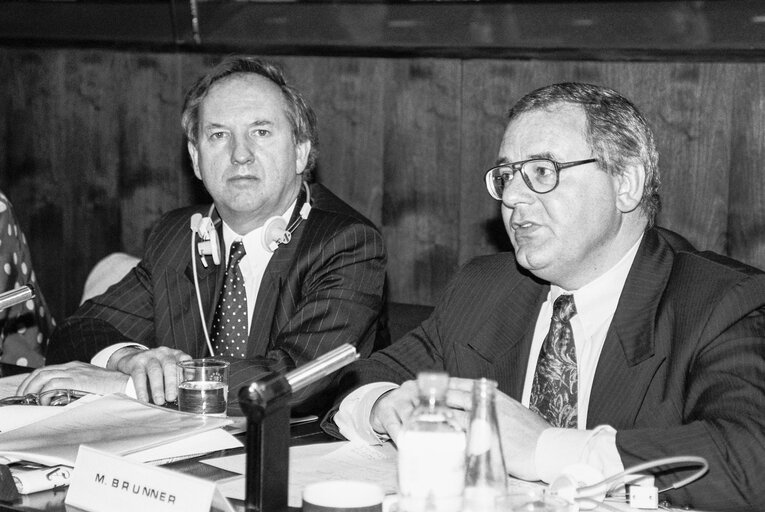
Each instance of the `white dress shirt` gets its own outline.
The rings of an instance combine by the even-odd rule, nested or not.
[[[264,225],[244,235],[239,235],[223,221],[222,226],[223,239],[225,250],[221,264],[227,265],[232,243],[237,240],[242,240],[246,253],[245,257],[240,260],[239,265],[245,284],[245,290],[247,298],[248,328],[248,334],[251,325],[254,309],[263,276],[273,254],[264,246],[263,239]],[[146,350],[149,347],[133,342],[124,342],[111,345],[98,352],[91,360],[91,364],[105,368],[110,357],[119,349],[130,346]],[[288,224],[296,204],[296,199],[281,216]],[[135,396],[134,385],[130,378],[124,391],[131,396]]]
[[[529,357],[521,402],[528,408],[535,370],[542,343],[549,329],[554,301],[560,294],[573,293],[578,314],[570,318],[577,352],[578,388],[578,429],[549,428],[544,431],[537,443],[535,463],[541,480],[549,482],[559,475],[564,468],[575,463],[584,463],[594,467],[606,476],[620,472],[624,469],[615,444],[616,431],[612,427],[605,425],[586,431],[588,407],[596,368],[605,339],[630,269],[637,253],[642,236],[614,266],[598,278],[577,290],[567,291],[553,285],[538,315]],[[348,439],[378,444],[384,439],[373,430],[370,423],[370,415],[373,405],[381,395],[397,386],[391,383],[379,382],[360,387],[343,400],[334,419],[341,433]]]

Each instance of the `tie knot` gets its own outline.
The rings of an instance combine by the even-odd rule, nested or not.
[[[229,263],[229,268],[237,264],[246,253],[244,246],[241,240],[237,240],[232,243],[231,247]]]
[[[577,313],[573,295],[571,294],[565,294],[559,296],[555,301],[553,307],[553,318],[562,322],[566,322]]]

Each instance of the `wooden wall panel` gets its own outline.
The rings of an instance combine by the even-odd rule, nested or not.
[[[384,188],[382,225],[389,256],[389,274],[390,298],[396,302],[429,303],[435,299],[457,265],[460,209],[460,129],[461,77],[459,60],[426,60],[395,60],[387,85],[385,102],[383,172]]]
[[[124,78],[115,98],[118,108],[119,129],[117,134],[119,175],[116,183],[121,215],[120,244],[111,250],[122,250],[132,254],[141,254],[151,225],[166,211],[192,202],[197,181],[186,158],[186,149],[180,123],[180,114],[183,100],[178,57],[165,54],[147,54],[134,57],[127,54],[120,54],[120,72]]]
[[[725,64],[691,63],[647,63],[639,67],[622,64],[610,66],[609,81],[634,102],[647,118],[655,132],[662,183],[660,190],[664,202],[658,223],[682,234],[698,247],[724,252],[727,227],[731,120],[730,116],[733,94],[732,81]]]
[[[288,77],[307,97],[318,113],[321,145],[318,178],[382,228],[389,252],[389,293],[391,300],[432,304],[459,265],[473,257],[509,248],[497,204],[485,191],[482,174],[495,161],[508,107],[530,90],[556,81],[575,80],[610,85],[635,101],[655,129],[662,167],[664,208],[659,222],[682,233],[700,248],[725,252],[757,266],[765,267],[765,179],[761,170],[765,149],[765,63],[600,62],[284,56],[271,58],[283,66]],[[0,49],[0,188],[13,200],[31,243],[36,268],[55,315],[61,317],[76,308],[87,272],[98,259],[117,249],[140,255],[147,231],[161,214],[180,205],[210,201],[191,169],[179,121],[184,92],[201,73],[224,55],[73,49]]]
[[[381,221],[383,197],[383,155],[384,99],[385,85],[390,74],[389,62],[384,60],[355,58],[320,59],[301,57],[288,57],[279,60],[292,83],[297,84],[317,114],[319,138],[319,159],[316,178],[379,225]]]
[[[728,246],[726,252],[734,257],[761,267],[765,267],[765,65],[754,66],[742,64],[732,64],[727,67],[734,80],[730,91],[733,97],[732,116],[732,125],[734,129],[730,141],[730,161],[729,166],[731,179],[729,202],[730,215],[728,217]]]

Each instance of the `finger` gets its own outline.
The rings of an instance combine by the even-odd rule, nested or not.
[[[147,376],[142,366],[130,373],[134,386],[136,394],[136,398],[140,401],[145,402],[149,402],[149,397],[147,389]]]
[[[391,439],[396,444],[401,430],[402,424],[403,423],[399,422],[397,423],[390,423],[388,430],[388,434]]]
[[[74,380],[68,375],[63,375],[49,380],[39,389],[38,393],[43,393],[47,391],[53,390],[68,389],[76,389],[76,385]],[[49,403],[49,399],[45,401]],[[47,406],[47,403],[42,404]]]
[[[16,395],[25,395],[30,391],[27,391],[34,380],[36,379],[40,372],[40,370],[35,370],[27,376],[24,379],[19,385],[16,390]]]
[[[452,412],[454,420],[465,430],[467,431],[469,427],[470,418],[470,414],[466,411],[462,411],[454,410]]]
[[[386,409],[380,416],[378,420],[381,428],[375,428],[375,431],[379,433],[387,433],[395,443],[402,426],[402,419],[395,409]]]
[[[472,392],[474,386],[475,380],[473,379],[462,378],[454,377],[450,377],[449,382],[449,390],[456,390],[461,391]]]
[[[162,367],[164,375],[164,397],[169,402],[175,401],[177,397],[177,378],[178,370],[175,361],[164,363]]]
[[[472,409],[472,390],[468,391],[457,389],[448,389],[446,396],[446,405],[453,409],[465,410],[466,411]]]
[[[37,370],[24,380],[17,390],[17,395],[24,395],[34,393],[38,393],[45,385],[50,380],[55,378],[61,374],[61,371],[54,367],[50,367],[48,368],[44,368]]]
[[[162,365],[155,359],[151,359],[146,366],[146,373],[148,378],[152,400],[156,405],[163,405],[165,402],[165,375]]]

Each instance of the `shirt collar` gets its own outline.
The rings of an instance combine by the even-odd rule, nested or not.
[[[264,225],[261,226],[249,232],[244,235],[240,235],[234,231],[225,221],[221,219],[222,223],[222,231],[225,250],[225,261],[228,262],[231,245],[235,240],[242,240],[247,254],[256,254],[262,252],[270,252],[262,245],[262,240]],[[297,198],[293,202],[281,216],[285,221],[288,224],[297,203]]]
[[[574,291],[567,291],[555,285],[551,285],[549,301],[553,303],[561,294],[573,294],[579,320],[588,335],[594,331],[605,319],[610,319],[614,314],[626,280],[643,237],[642,235],[636,242],[612,268],[591,282]]]

